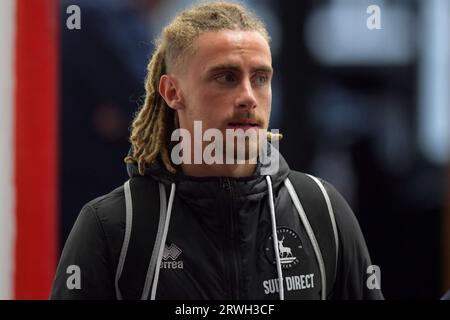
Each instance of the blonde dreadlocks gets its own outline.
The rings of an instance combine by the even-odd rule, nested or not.
[[[197,37],[204,32],[226,30],[259,31],[269,43],[270,39],[264,24],[241,5],[227,2],[215,2],[196,6],[178,15],[169,25],[165,27],[156,43],[156,48],[147,68],[148,72],[145,85],[146,93],[145,101],[134,120],[132,126],[130,141],[132,145],[132,153],[124,159],[128,163],[136,163],[140,174],[144,175],[145,168],[159,157],[167,170],[175,174],[176,170],[169,156],[169,142],[172,131],[179,126],[175,111],[169,107],[159,93],[158,89],[161,76],[181,64],[185,56],[192,51],[192,44]]]

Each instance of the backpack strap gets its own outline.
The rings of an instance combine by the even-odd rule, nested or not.
[[[116,296],[118,300],[127,299],[131,299],[135,300],[144,299],[148,299],[148,296],[153,275],[156,267],[156,260],[161,243],[163,222],[165,218],[166,196],[164,187],[153,180],[146,177],[133,177],[125,183],[124,187],[126,207],[125,234],[123,243],[116,272],[115,282]]]
[[[295,195],[292,197],[301,217],[303,211],[306,216],[306,223],[305,228],[308,230],[307,224],[312,229],[313,235],[309,235],[314,248],[314,241],[318,246],[316,254],[320,270],[324,269],[322,276],[323,280],[322,287],[326,289],[322,293],[322,298],[329,297],[333,289],[336,278],[339,241],[335,218],[333,210],[329,196],[321,181],[315,177],[291,170],[287,180],[291,182],[300,203],[295,203]]]

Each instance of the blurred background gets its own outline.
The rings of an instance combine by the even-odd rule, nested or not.
[[[272,37],[271,45],[275,72],[271,126],[285,133],[279,148],[292,169],[314,174],[331,182],[347,199],[358,218],[374,263],[381,268],[381,287],[387,299],[439,299],[450,286],[450,232],[448,167],[450,142],[450,41],[450,0],[314,0],[292,1],[249,0],[242,2],[265,20]],[[2,0],[0,7],[0,161],[0,218],[0,299],[47,299],[60,252],[82,205],[120,185],[128,178],[123,160],[129,148],[128,136],[131,119],[143,101],[146,66],[153,49],[153,39],[177,12],[191,5],[194,1],[158,0]],[[81,16],[79,29],[72,19],[77,9],[71,5],[77,5]]]

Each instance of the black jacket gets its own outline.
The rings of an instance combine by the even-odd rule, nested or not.
[[[265,176],[260,174],[262,165],[258,164],[253,176],[242,178],[208,177],[196,178],[179,174],[173,175],[164,170],[161,165],[156,164],[147,169],[145,177],[163,183],[168,194],[173,182],[176,186],[171,219],[163,258],[161,262],[156,299],[279,299],[270,212],[268,202],[268,185]],[[62,252],[51,294],[51,299],[115,299],[115,276],[125,231],[125,200],[123,186],[86,204],[81,211]],[[320,299],[321,284],[319,268],[311,244],[283,182],[291,171],[281,155],[279,171],[271,176],[278,239],[286,241],[279,247],[280,257],[284,258],[283,269],[285,299]],[[368,275],[367,270],[371,263],[364,239],[355,216],[343,198],[329,183],[323,182],[329,195],[335,216],[339,238],[339,250],[336,280],[328,299],[383,299],[381,290],[367,288]],[[68,287],[72,273],[67,270],[70,265],[77,265],[81,273],[79,288]],[[128,166],[130,176],[138,176],[136,167]]]

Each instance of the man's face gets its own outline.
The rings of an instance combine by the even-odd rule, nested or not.
[[[244,130],[252,129],[267,129],[271,110],[271,95],[272,62],[270,49],[268,43],[260,33],[252,31],[228,31],[202,33],[193,43],[194,51],[184,61],[183,71],[176,74],[177,84],[180,90],[181,102],[182,107],[177,109],[180,127],[188,129],[193,137],[194,121],[202,121],[203,131],[212,128],[220,129],[225,138],[225,130],[240,128]]]

